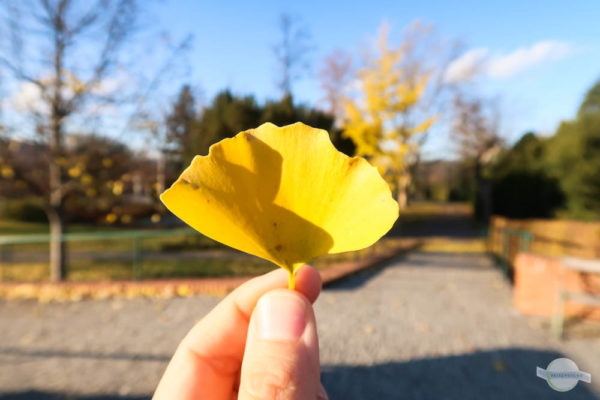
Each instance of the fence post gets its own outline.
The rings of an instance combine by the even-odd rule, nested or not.
[[[531,242],[533,238],[533,234],[531,232],[525,231],[521,231],[520,246],[520,250],[523,252],[528,252],[530,247]]]
[[[133,274],[134,280],[140,280],[142,276],[142,264],[143,262],[142,257],[142,253],[141,244],[142,238],[138,235],[134,233],[133,240]]]
[[[506,276],[508,276],[509,268],[509,263],[510,241],[510,232],[507,227],[503,227],[505,228],[502,228],[502,253],[503,257],[502,262],[503,269]]]
[[[4,281],[4,270],[6,267],[5,263],[6,264],[8,263],[5,256],[5,246],[0,245],[0,281]]]
[[[565,305],[567,298],[566,293],[564,288],[566,276],[566,269],[564,265],[562,265],[559,273],[558,288],[552,317],[551,322],[551,332],[552,336],[559,340],[562,340],[563,336],[564,319]]]

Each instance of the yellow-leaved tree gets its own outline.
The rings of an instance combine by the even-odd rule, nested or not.
[[[407,204],[407,193],[411,180],[410,166],[417,157],[421,143],[420,139],[430,128],[437,118],[434,113],[429,114],[423,106],[426,92],[432,82],[433,71],[420,61],[415,50],[420,44],[416,42],[427,34],[420,24],[411,27],[401,43],[395,48],[388,43],[388,27],[384,24],[380,30],[376,51],[366,56],[365,66],[357,72],[357,81],[356,93],[346,99],[345,110],[344,136],[352,139],[356,146],[357,155],[366,157],[380,172],[396,192],[399,205],[403,209]]]

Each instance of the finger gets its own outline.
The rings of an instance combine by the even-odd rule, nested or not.
[[[183,400],[200,398],[223,399],[230,398],[236,378],[239,373],[243,356],[249,319],[258,299],[267,292],[274,289],[287,287],[288,275],[286,271],[279,269],[253,279],[240,286],[218,304],[212,311],[196,324],[179,345],[158,386],[154,396],[157,400],[177,398]],[[318,296],[321,288],[321,280],[317,271],[309,266],[303,266],[297,273],[296,290],[314,302]]]
[[[286,289],[277,289],[266,294],[258,301],[250,322],[240,381],[239,400],[275,399],[282,400],[298,400],[317,399],[319,394],[320,380],[319,352],[315,318],[311,304],[302,294]]]
[[[328,396],[326,391],[323,385],[321,383],[320,386],[318,395],[317,400],[328,400]]]

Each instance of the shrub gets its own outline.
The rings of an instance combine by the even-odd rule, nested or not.
[[[17,200],[6,200],[0,203],[0,217],[3,218],[27,222],[48,222],[46,214],[44,210],[39,203],[32,200],[24,200],[21,199]]]

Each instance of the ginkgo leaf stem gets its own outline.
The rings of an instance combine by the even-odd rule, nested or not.
[[[288,288],[291,290],[295,290],[295,271],[291,268],[286,268],[286,269],[288,272],[288,278],[289,276],[288,284]]]

